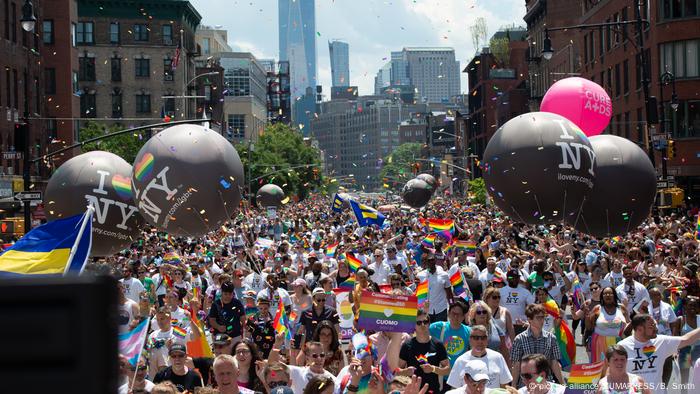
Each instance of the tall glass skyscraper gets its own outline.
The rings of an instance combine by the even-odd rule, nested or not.
[[[279,0],[279,46],[280,52],[279,57],[281,61],[289,61],[290,69],[292,110],[294,123],[304,125],[303,132],[307,133],[310,125],[309,121],[315,111],[317,76],[317,61],[315,15],[315,0]]]
[[[349,75],[349,45],[341,41],[335,40],[328,43],[331,67],[332,81],[332,87],[345,87],[350,86]]]

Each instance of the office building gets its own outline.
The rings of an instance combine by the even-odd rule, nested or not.
[[[328,43],[331,66],[332,83],[332,87],[345,87],[350,86],[349,57],[349,46],[347,43],[337,40],[335,40]]]
[[[417,47],[403,49],[403,58],[409,67],[407,71],[410,82],[417,90],[417,98],[420,102],[431,103],[449,102],[452,97],[460,94],[460,71],[459,62],[455,60],[455,53],[453,48],[426,48]]]
[[[290,71],[290,90],[292,106],[293,123],[301,125],[302,132],[307,133],[309,129],[309,120],[315,112],[316,105],[317,67],[316,32],[315,23],[315,0],[278,0],[279,34],[279,60],[289,62]]]
[[[392,63],[388,62],[380,69],[375,77],[374,90],[374,95],[381,95],[383,90],[391,85],[391,75]]]
[[[199,51],[200,55],[197,60],[201,59],[205,60],[213,54],[223,52],[231,52],[232,49],[227,42],[228,31],[206,25],[204,26],[199,26],[195,34],[196,43],[199,47]]]

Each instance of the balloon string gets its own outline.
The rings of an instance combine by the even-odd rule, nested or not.
[[[525,221],[517,210],[513,205],[511,205],[511,209],[517,214],[520,219],[521,222],[525,223]]]
[[[566,209],[567,195],[568,191],[566,188],[564,191],[564,199],[562,211],[562,223],[566,217]]]
[[[609,210],[607,209],[605,210],[606,218],[606,229],[607,229],[606,233],[609,237],[610,235],[610,227]]]
[[[626,232],[624,233],[629,233],[630,229],[630,225],[632,221],[631,219],[634,215],[634,211],[633,210],[629,216],[627,223]]]
[[[224,208],[226,214],[227,220],[227,221],[232,219],[232,215],[229,212],[227,208],[227,205],[223,199],[223,197],[221,191],[222,190],[217,190],[219,197],[220,200]]]
[[[544,213],[541,208],[538,200],[536,194],[533,194],[533,196],[535,200],[537,207],[538,212],[543,216]]]
[[[577,225],[579,220],[582,216],[582,208],[586,200],[586,199],[585,195],[576,213],[576,219],[574,222],[573,226],[575,229]],[[584,225],[587,229],[587,223],[586,225],[585,219],[583,219],[584,223]]]
[[[204,227],[205,233],[208,232],[209,226],[207,223],[207,222],[202,216],[200,213],[200,210],[196,207],[193,206],[192,209],[196,214],[202,223]]]

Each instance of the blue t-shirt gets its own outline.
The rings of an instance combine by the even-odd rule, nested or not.
[[[451,368],[456,360],[456,359],[470,349],[469,340],[471,333],[471,327],[461,324],[461,327],[457,330],[452,329],[449,322],[442,321],[432,323],[429,328],[432,338],[440,342],[445,346],[450,364]]]

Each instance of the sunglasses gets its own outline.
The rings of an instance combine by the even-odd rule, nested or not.
[[[501,299],[501,296],[499,295],[494,295],[490,297],[493,299]]]
[[[522,373],[521,376],[524,380],[529,380],[537,376],[536,374],[524,373]]]
[[[324,302],[327,300],[324,298],[315,298],[314,301],[319,302]]]
[[[599,287],[590,287],[591,292],[592,291],[596,291],[600,289]]]
[[[430,322],[429,320],[417,320],[416,323],[417,327],[418,326],[424,325],[427,326],[431,323]]]
[[[322,358],[326,356],[325,355],[324,353],[311,353],[309,356],[314,359]]]
[[[174,354],[170,354],[170,358],[175,358],[173,359],[181,358],[185,358],[186,356],[186,354],[182,353],[178,353]]]
[[[471,335],[470,338],[476,340],[486,340],[487,338],[488,337],[484,335],[478,336],[480,335]]]
[[[486,315],[487,313],[487,311],[482,309],[480,310],[476,310],[475,313],[477,315]]]

